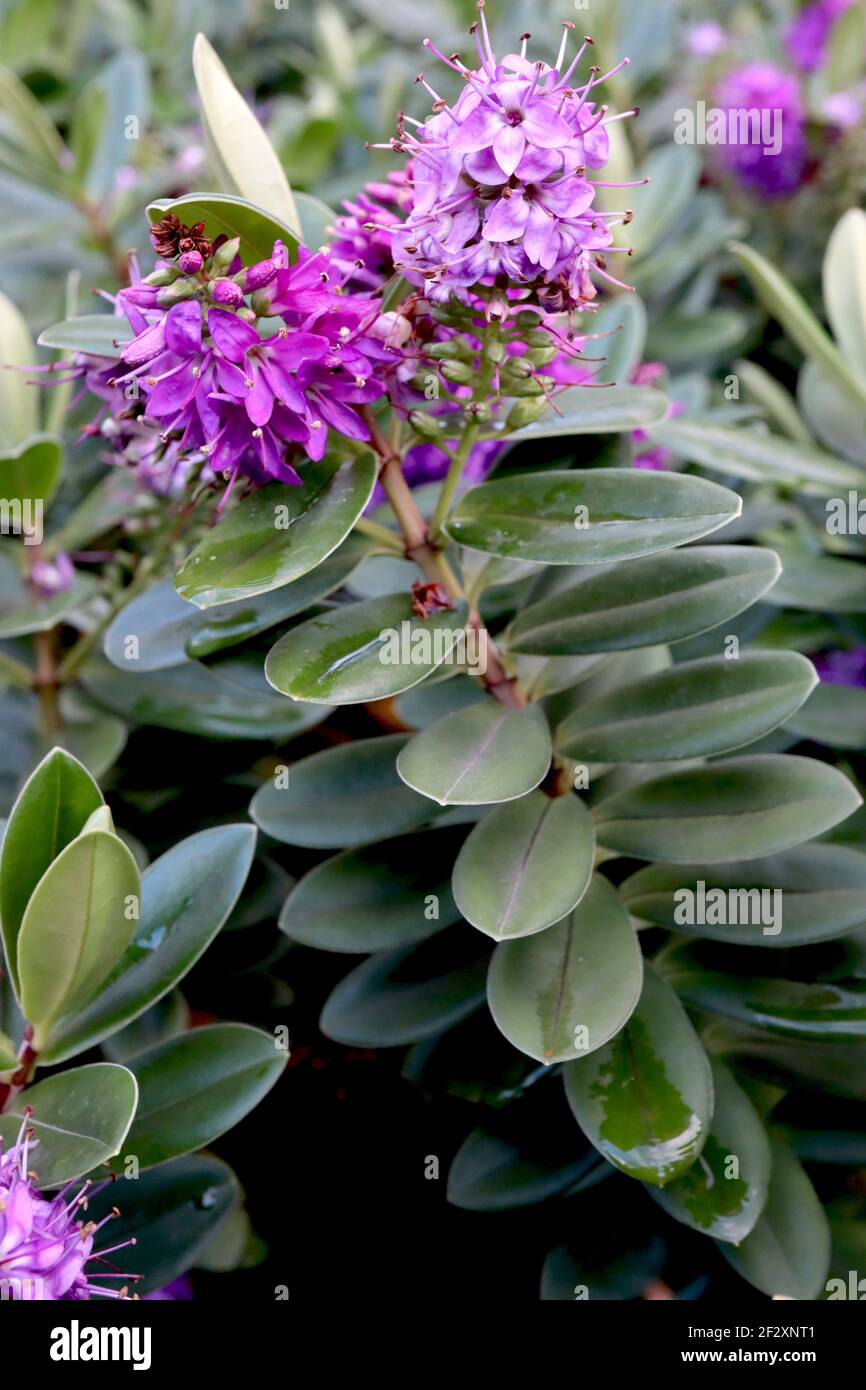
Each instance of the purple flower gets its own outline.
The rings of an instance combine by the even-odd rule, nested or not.
[[[336,218],[331,249],[332,264],[346,277],[347,288],[356,292],[379,292],[394,273],[391,230],[400,226],[412,204],[412,164],[405,170],[389,172],[386,182],[369,183],[351,200],[344,200],[342,205],[345,211]]]
[[[718,23],[712,20],[695,23],[686,30],[686,43],[689,50],[694,56],[701,58],[710,58],[716,56],[727,47],[727,39],[724,31]]]
[[[31,583],[41,598],[48,599],[67,592],[72,586],[75,579],[75,571],[72,562],[67,554],[60,552],[52,559],[39,559],[31,567],[29,577]]]
[[[792,61],[799,70],[805,73],[814,72],[826,62],[828,40],[835,23],[851,6],[856,0],[817,0],[805,7],[787,29],[784,36],[785,45]]]
[[[27,1164],[34,1147],[28,1125],[34,1111],[27,1109],[16,1143],[5,1153],[0,1138],[0,1284],[5,1296],[17,1301],[89,1300],[92,1294],[111,1298],[126,1297],[126,1285],[113,1288],[91,1283],[84,1266],[94,1261],[112,1272],[100,1272],[96,1278],[135,1281],[141,1276],[118,1273],[105,1256],[132,1244],[133,1240],[93,1253],[94,1239],[101,1227],[117,1213],[116,1209],[100,1223],[77,1220],[95,1190],[87,1180],[74,1197],[66,1199],[73,1182],[52,1198],[42,1195]]]
[[[189,1280],[184,1276],[180,1276],[162,1288],[142,1296],[142,1301],[193,1301],[193,1295]]]
[[[730,72],[722,81],[717,92],[718,103],[725,110],[745,113],[741,120],[749,134],[748,141],[720,145],[720,157],[725,165],[741,184],[769,199],[785,197],[796,191],[804,180],[807,160],[805,125],[806,117],[797,78],[769,65],[756,64]],[[761,113],[761,130],[756,130],[757,123],[749,113]],[[766,141],[766,126],[772,136],[772,143]]]
[[[595,297],[590,271],[610,280],[602,253],[611,249],[612,233],[607,214],[592,211],[596,185],[586,179],[586,168],[601,169],[610,155],[606,108],[597,109],[590,93],[606,79],[595,71],[583,86],[571,86],[572,76],[587,47],[588,39],[566,67],[565,58],[570,22],[554,67],[527,59],[525,35],[520,50],[497,60],[490,45],[483,5],[479,0],[480,26],[472,26],[481,66],[471,71],[458,57],[446,58],[426,39],[425,46],[464,80],[463,90],[452,108],[420,77],[435,101],[434,115],[410,135],[403,124],[390,147],[411,157],[414,189],[413,205],[405,222],[395,228],[392,220],[370,224],[391,236],[395,267],[431,299],[444,302],[453,294],[471,302],[473,289],[502,282],[524,288],[523,299],[553,311],[584,307]]]
[[[866,646],[850,649],[831,649],[813,657],[813,662],[820,679],[829,684],[853,687],[866,688]]]

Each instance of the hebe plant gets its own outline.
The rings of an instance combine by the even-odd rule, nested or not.
[[[196,77],[223,190],[150,206],[156,269],[113,296],[114,314],[71,317],[39,340],[70,355],[47,378],[80,381],[103,402],[92,426],[147,499],[119,566],[98,580],[98,618],[77,621],[82,596],[60,559],[117,524],[117,500],[88,498],[47,544],[54,595],[34,571],[7,636],[37,636],[35,678],[22,654],[4,656],[9,680],[40,700],[43,733],[68,741],[72,709],[216,737],[284,741],[362,707],[339,746],[272,764],[250,816],[274,842],[331,851],[288,892],[278,923],[293,942],[368,957],[327,999],[320,1026],[336,1042],[365,1047],[412,1045],[406,1073],[491,1101],[503,1114],[468,1138],[449,1175],[450,1199],[465,1206],[513,1206],[607,1181],[609,1191],[642,1183],[672,1218],[715,1240],[734,1267],[764,1293],[816,1298],[826,1282],[830,1243],[824,1212],[795,1153],[766,1121],[776,1096],[747,1077],[750,1059],[772,1056],[790,1069],[796,1041],[860,1036],[866,998],[841,967],[814,992],[812,966],[796,949],[845,936],[862,918],[863,857],[825,837],[860,804],[852,777],[821,759],[779,752],[778,733],[814,690],[815,668],[793,649],[742,650],[732,624],[773,590],[782,567],[774,549],[723,541],[742,509],[738,493],[697,473],[633,469],[632,434],[655,426],[678,447],[665,395],[638,380],[625,281],[615,273],[615,231],[631,217],[597,207],[613,116],[596,100],[605,76],[566,35],[552,66],[519,51],[496,58],[481,8],[472,63],[437,53],[461,88],[451,105],[431,87],[434,114],[423,123],[403,116],[390,147],[404,163],[337,217],[308,195],[293,195],[263,133],[205,40],[196,42]],[[57,750],[29,781],[12,815],[2,862],[6,964],[28,1022],[7,1075],[9,1121],[50,1125],[53,1085],[94,1110],[105,1083],[73,1069],[29,1088],[39,1062],[62,1062],[136,1019],[176,983],[231,910],[249,866],[250,832],[205,830],[147,871],[137,923],[120,909],[138,896],[137,870],[84,768]],[[127,1149],[154,1163],[188,1152],[233,1123],[275,1077],[283,1060],[264,1034],[222,1025],[178,1035],[113,1072],[120,1097],[107,1130],[62,1182]],[[780,893],[784,917],[711,915],[705,905]],[[544,1272],[547,1297],[582,1283],[573,1251],[556,1250]],[[224,1066],[245,1080],[220,1109],[201,1081]],[[189,863],[200,873],[201,907],[189,909]],[[59,891],[77,907],[67,918],[49,910]],[[677,647],[701,636],[703,655],[683,659]],[[534,1156],[540,1139],[552,1139],[559,1161]],[[80,883],[53,886],[80,859]],[[52,817],[30,809],[52,795]]]

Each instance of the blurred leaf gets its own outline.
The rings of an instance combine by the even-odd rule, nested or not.
[[[749,1235],[738,1245],[720,1244],[721,1253],[739,1274],[762,1293],[772,1297],[783,1295],[789,1299],[816,1300],[824,1290],[830,1263],[830,1228],[821,1203],[804,1169],[785,1143],[775,1136],[771,1141],[772,1164],[767,1205],[759,1221]]]
[[[4,369],[0,371],[0,447],[13,450],[35,434],[39,427],[38,394],[35,387],[27,382],[25,373],[19,369],[32,369],[37,363],[36,348],[25,320],[10,299],[0,293],[0,361]],[[4,491],[4,478],[0,473],[0,495],[9,498],[19,494]]]
[[[82,352],[110,358],[119,357],[124,345],[131,341],[134,335],[126,318],[118,314],[100,313],[76,316],[61,321],[43,330],[38,339],[38,344],[70,352]]]
[[[855,486],[862,481],[862,470],[811,447],[790,440],[749,429],[728,429],[696,420],[678,419],[664,422],[652,430],[652,438],[686,459],[723,474],[729,474],[759,482],[776,482],[790,486],[798,483],[822,496],[829,496],[829,489]]]
[[[604,434],[648,428],[663,418],[668,406],[667,398],[660,392],[646,387],[617,385],[595,390],[582,386],[572,387],[556,396],[556,410],[550,409],[537,421],[508,434],[508,444],[531,440],[583,434]]]

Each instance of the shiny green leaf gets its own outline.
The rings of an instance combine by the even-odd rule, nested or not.
[[[53,1075],[28,1088],[0,1117],[0,1137],[7,1146],[13,1142],[21,1128],[25,1106],[34,1111],[28,1123],[38,1141],[32,1149],[28,1166],[36,1173],[41,1188],[57,1187],[83,1175],[120,1152],[136,1111],[138,1088],[135,1078],[126,1067],[110,1063],[97,1063]]]
[[[550,766],[551,746],[549,729],[543,711],[536,705],[513,710],[489,698],[446,716],[412,738],[397,758],[397,770],[404,783],[441,805],[477,805],[509,801],[525,795],[541,782]]]

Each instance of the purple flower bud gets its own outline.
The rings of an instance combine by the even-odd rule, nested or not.
[[[278,266],[270,259],[266,259],[251,266],[246,270],[245,279],[245,288],[247,292],[252,292],[262,288],[273,280],[277,273]]]
[[[217,279],[212,284],[210,288],[212,301],[222,306],[235,308],[242,302],[243,294],[239,286],[229,279]]]
[[[204,262],[202,255],[197,250],[192,250],[184,253],[180,256],[178,264],[182,272],[186,275],[193,275],[198,273],[202,269]]]
[[[53,560],[38,560],[32,567],[30,573],[31,582],[41,597],[47,599],[66,592],[71,588],[75,578],[75,571],[69,556],[60,552]]]

